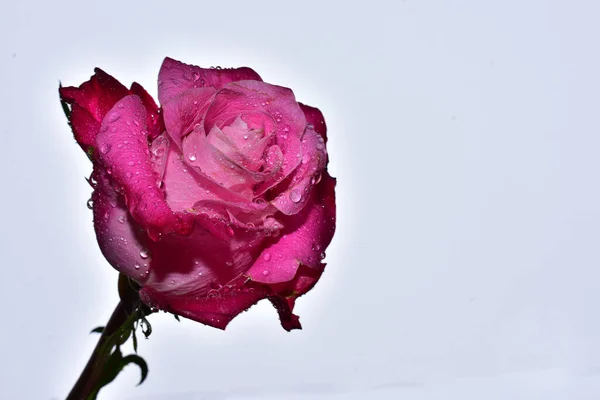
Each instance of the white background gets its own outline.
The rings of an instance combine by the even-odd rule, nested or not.
[[[297,303],[304,331],[284,332],[271,305],[262,303],[235,319],[225,332],[163,314],[150,317],[155,332],[139,346],[151,369],[146,383],[135,388],[140,372],[132,365],[101,393],[100,399],[155,400],[321,399],[325,400],[400,399],[413,400],[600,399],[600,189],[600,59],[598,50],[600,5],[597,1],[430,1],[424,0],[347,2],[307,1],[143,1],[3,2],[0,20],[0,250],[1,260],[0,399],[63,399],[88,358],[97,337],[87,332],[106,321],[117,301],[116,273],[103,259],[96,244],[89,210],[84,206],[92,191],[84,179],[92,168],[72,138],[57,99],[58,80],[71,86],[87,80],[97,65],[127,84],[136,79],[155,96],[157,73],[164,55],[202,66],[251,66],[269,82],[293,88],[299,100],[321,108],[329,125],[330,172],[338,178],[338,230],[327,254],[328,269],[315,289]]]

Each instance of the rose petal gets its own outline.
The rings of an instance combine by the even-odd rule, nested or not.
[[[294,170],[290,177],[280,184],[283,189],[271,203],[285,214],[290,215],[295,214],[304,207],[310,195],[313,185],[318,182],[327,162],[327,156],[322,137],[311,128],[307,128],[302,139],[302,161],[300,166]],[[275,192],[278,192],[276,187]]]
[[[143,288],[140,293],[141,297],[145,302],[194,320],[207,325],[221,329],[225,329],[229,322],[236,316],[269,295],[270,291],[264,286],[245,282],[247,278],[239,277],[222,287],[214,290],[207,296],[172,296],[155,292],[147,288]]]
[[[149,136],[151,140],[155,138],[159,135],[164,132],[165,128],[163,119],[158,106],[154,100],[141,85],[136,82],[134,82],[131,87],[130,92],[140,97],[147,111],[146,124]]]
[[[300,103],[298,103],[305,115],[307,123],[308,124],[312,125],[314,130],[323,137],[324,141],[327,142],[327,129],[324,117],[320,110],[316,108]]]
[[[247,273],[251,279],[258,282],[272,284],[291,281],[294,277],[300,265],[302,264],[319,269],[322,253],[332,239],[335,228],[335,196],[334,192],[335,180],[325,172],[321,181],[314,189],[305,207],[300,213],[280,219],[285,227],[282,232],[283,236],[262,251],[261,255]]]
[[[71,120],[75,138],[82,148],[87,152],[89,147],[94,145],[96,136],[101,122],[106,114],[120,99],[129,94],[127,88],[114,78],[100,69],[95,67],[95,74],[87,81],[82,84],[78,87],[60,87],[59,93],[62,100],[72,105]]]
[[[118,195],[110,181],[109,175],[105,172],[96,168],[94,174],[97,183],[92,197],[93,203],[94,226],[99,246],[104,256],[113,267],[143,285],[148,276],[147,271],[152,258],[146,249],[148,245],[146,236],[141,228],[130,216],[122,196]]]
[[[178,95],[173,97],[167,102],[163,103],[163,112],[165,124],[168,133],[175,143],[180,147],[183,137],[192,131],[193,127],[203,119],[207,109],[211,105],[210,100],[214,97],[215,89],[210,87],[204,87],[200,88],[193,88],[185,91]]]
[[[253,80],[260,81],[262,80],[258,74],[250,68],[246,67],[231,69],[206,69],[191,65],[186,64],[167,57],[164,60],[159,73],[158,86],[160,103],[164,105],[176,96],[191,88],[208,87],[212,87],[219,89],[228,83],[243,80]]]
[[[96,140],[100,155],[100,160],[115,182],[123,191],[127,205],[134,219],[145,228],[164,232],[169,227],[174,226],[175,218],[156,183],[159,178],[154,172],[149,155],[146,126],[146,111],[140,98],[134,94],[125,97],[116,104],[106,116]]]

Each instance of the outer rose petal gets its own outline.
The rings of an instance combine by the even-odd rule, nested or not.
[[[164,233],[174,225],[175,219],[173,214],[165,200],[162,192],[157,186],[158,178],[154,172],[149,155],[147,139],[147,132],[145,128],[146,112],[141,100],[137,95],[129,95],[119,101],[107,115],[104,120],[96,141],[100,154],[100,160],[117,185],[122,188],[128,208],[135,220],[145,228]]]
[[[302,139],[302,162],[293,172],[291,176],[279,185],[274,191],[281,187],[283,188],[283,192],[278,195],[271,203],[286,215],[290,215],[295,214],[304,207],[309,198],[314,184],[318,182],[327,162],[327,156],[322,137],[311,129],[307,128]]]
[[[218,289],[213,290],[209,296],[162,296],[151,289],[143,288],[140,292],[140,296],[145,302],[194,320],[207,325],[221,329],[225,329],[229,322],[236,316],[261,300],[269,296],[271,292],[266,286],[254,284],[241,276]]]
[[[163,118],[161,116],[159,108],[154,100],[141,85],[136,82],[134,82],[131,87],[130,92],[140,97],[147,111],[146,124],[150,139],[154,139],[165,130]]]
[[[78,87],[63,87],[59,89],[59,93],[62,100],[72,105],[71,121],[75,138],[86,153],[90,146],[94,145],[96,136],[101,122],[106,114],[120,99],[129,94],[127,88],[114,78],[97,67],[95,73],[89,80]]]
[[[256,72],[247,67],[232,69],[206,69],[191,65],[186,64],[167,57],[164,60],[159,73],[158,85],[159,93],[158,91],[159,102],[164,105],[176,96],[191,88],[208,87],[212,87],[219,89],[230,82],[245,80],[253,80],[260,81],[262,80]]]
[[[311,196],[303,210],[299,213],[281,220],[285,227],[282,232],[283,236],[264,250],[253,266],[248,270],[247,275],[254,281],[263,283],[274,284],[291,281],[296,275],[298,269],[301,264],[320,269],[320,262],[323,251],[331,241],[335,228],[335,196],[334,192],[335,180],[326,173],[324,173],[322,180],[314,189]]]
[[[327,129],[324,117],[319,109],[301,103],[297,103],[301,106],[300,107],[304,113],[306,118],[307,124],[313,125],[314,131],[321,135],[326,143],[327,139],[326,132],[327,134]]]
[[[106,172],[96,169],[93,177],[98,180],[92,197],[93,203],[94,225],[99,246],[104,256],[114,268],[142,284],[143,284],[148,276],[147,271],[151,258],[147,252],[148,240],[143,230],[131,218],[122,197],[114,189]]]

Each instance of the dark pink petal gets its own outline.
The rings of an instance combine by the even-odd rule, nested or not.
[[[63,87],[59,89],[59,93],[62,100],[73,106],[71,117],[75,138],[84,150],[87,151],[89,147],[94,145],[96,136],[101,122],[106,114],[120,99],[129,94],[127,88],[114,78],[97,67],[95,73],[90,79],[78,87]],[[91,122],[96,120],[97,124]]]
[[[327,141],[327,129],[324,117],[319,109],[300,103],[299,104],[305,115],[307,123],[313,126],[315,131],[322,136],[325,142]]]
[[[226,285],[214,290],[207,296],[174,296],[159,293],[147,288],[143,288],[140,293],[141,298],[147,303],[157,307],[197,321],[201,323],[221,329],[225,329],[229,322],[236,316],[270,294],[269,289],[262,285],[257,285],[240,276]]]
[[[94,177],[97,181],[92,198],[93,202],[94,224],[96,234],[100,249],[105,257],[113,267],[141,284],[146,281],[148,266],[152,259],[151,255],[146,251],[148,239],[143,230],[130,216],[123,198],[115,190],[107,173],[101,169],[95,168]]]
[[[93,115],[89,111],[75,102],[71,107],[71,112],[70,121],[76,140],[87,153],[89,149],[95,145],[95,138],[101,126],[101,122],[97,121]]]
[[[215,89],[211,87],[202,87],[189,89],[176,96],[172,97],[167,103],[163,102],[163,113],[166,129],[168,133],[177,145],[181,147],[181,142],[184,136],[191,132],[195,125],[201,122],[206,112],[215,93]]]
[[[191,88],[208,87],[219,89],[228,83],[243,80],[253,80],[260,81],[262,80],[258,74],[251,69],[246,67],[231,69],[218,69],[216,68],[206,69],[191,65],[185,64],[167,57],[164,60],[159,73],[158,86],[158,94],[160,103],[164,105],[176,96]]]
[[[335,196],[334,192],[335,180],[324,171],[322,179],[316,186],[302,211],[297,214],[280,219],[284,226],[283,236],[262,251],[261,255],[250,269],[247,274],[252,280],[263,283],[274,284],[291,281],[296,275],[300,264],[315,268],[320,268],[322,257],[325,249],[332,239],[335,228]]]
[[[302,329],[298,316],[292,313],[294,305],[294,299],[287,299],[280,296],[272,296],[268,298],[276,309],[279,315],[281,324],[286,331],[290,331],[294,329]]]
[[[165,296],[204,297],[212,290],[223,286],[246,271],[257,256],[262,243],[266,237],[265,232],[272,230],[275,221],[269,221],[263,226],[252,229],[232,222],[226,211],[208,207],[195,215],[195,230],[188,236],[163,235],[162,240],[148,244],[153,257],[149,276],[145,286],[150,289]]]
[[[314,185],[320,181],[322,172],[326,166],[327,160],[327,155],[324,143],[324,139],[311,128],[307,128],[302,139],[302,160],[300,166],[294,170],[291,176],[282,183],[283,190],[271,203],[285,214],[289,215],[298,213],[305,205],[310,196],[311,191]]]
[[[141,85],[136,82],[134,82],[131,87],[130,92],[140,97],[147,111],[146,122],[149,137],[152,140],[165,131],[163,118],[157,105],[154,100]]]
[[[147,141],[146,118],[146,110],[140,98],[135,95],[129,95],[120,100],[106,116],[96,140],[96,144],[100,154],[100,160],[117,186],[123,193],[132,216],[142,227],[160,232],[164,232],[166,228],[174,226],[175,222],[174,215],[165,200],[162,192],[157,186],[158,177],[153,170]]]

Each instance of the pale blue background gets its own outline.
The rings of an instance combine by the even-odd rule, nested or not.
[[[368,400],[399,399],[413,400],[600,399],[600,179],[600,56],[600,3],[593,1],[429,1],[425,0],[348,2],[320,1],[157,2],[101,1],[5,2],[0,17],[0,172],[0,249],[2,268],[0,350],[0,399],[62,399],[83,367],[97,337],[87,332],[107,319],[117,301],[116,274],[103,259],[97,247],[86,202],[91,191],[85,180],[91,166],[71,137],[57,99],[58,80],[75,85],[88,78],[97,65],[128,83],[136,79],[155,94],[157,72],[164,55],[205,66],[252,66],[268,81],[293,88],[299,100],[322,108],[330,127],[331,173],[338,178],[339,229],[327,254],[328,270],[317,287],[297,304],[305,330],[286,334],[270,304],[262,304],[237,318],[225,333],[163,314],[151,317],[155,333],[139,347],[151,367],[147,383],[135,388],[140,371],[130,366],[99,399],[199,400],[278,399]]]

